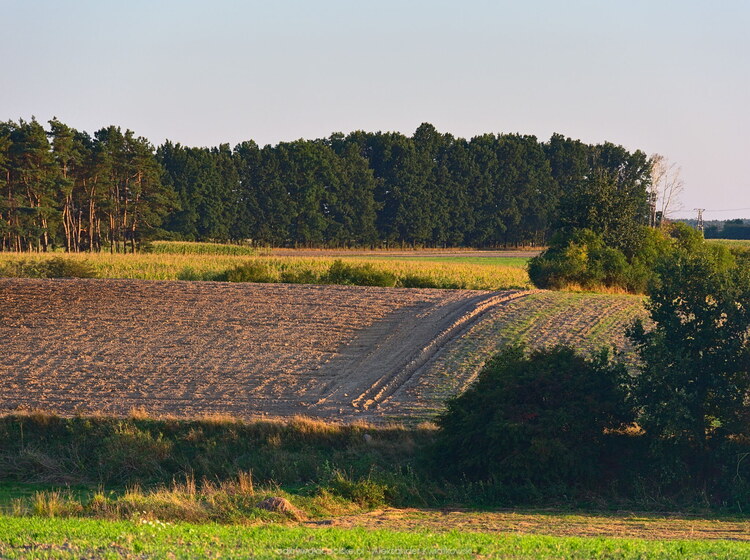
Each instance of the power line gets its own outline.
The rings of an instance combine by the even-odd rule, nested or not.
[[[705,209],[702,211],[707,212],[721,212],[742,211],[746,211],[750,210],[750,206],[746,208],[722,209]]]

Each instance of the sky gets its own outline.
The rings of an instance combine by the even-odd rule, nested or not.
[[[425,121],[442,131],[467,138],[487,132],[532,134],[545,141],[555,132],[590,143],[608,141],[651,154],[659,153],[680,166],[685,185],[679,217],[695,217],[694,208],[706,208],[705,219],[750,218],[750,140],[750,0],[591,0],[443,1],[271,0],[261,1],[127,0],[0,0],[0,120],[36,118],[43,123],[55,116],[70,126],[91,132],[111,124],[129,128],[157,145],[166,139],[194,146],[232,145],[251,138],[261,145],[355,130],[412,132]]]

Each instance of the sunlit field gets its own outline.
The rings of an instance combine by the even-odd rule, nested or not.
[[[29,264],[55,258],[63,258],[89,265],[95,277],[154,280],[225,280],[226,271],[251,264],[264,268],[264,279],[253,281],[308,283],[338,283],[326,281],[325,275],[337,259],[355,267],[367,266],[376,272],[394,276],[392,285],[399,287],[428,287],[452,289],[476,289],[483,290],[522,289],[531,287],[525,267],[526,257],[424,256],[392,256],[375,253],[371,256],[340,254],[321,256],[265,256],[262,251],[248,247],[216,244],[159,243],[154,245],[153,252],[132,254],[90,253],[71,254],[59,253],[0,253],[0,275],[11,276],[33,275],[22,272],[8,272],[10,265],[22,263]],[[21,266],[20,269],[33,269],[33,266]]]
[[[253,526],[169,524],[147,519],[114,522],[85,519],[53,519],[0,517],[0,555],[8,559],[87,558],[263,558],[449,558],[582,559],[603,558],[624,560],[650,558],[668,559],[699,558],[728,559],[747,558],[750,554],[750,545],[742,542],[694,540],[653,540],[599,537],[595,538],[508,534],[485,534],[478,532],[437,532],[430,530],[402,531],[379,529],[265,525]]]
[[[723,239],[707,239],[706,242],[712,244],[716,244],[725,246],[731,249],[737,249],[743,251],[750,251],[750,240]]]

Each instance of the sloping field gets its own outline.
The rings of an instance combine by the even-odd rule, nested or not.
[[[1,279],[0,284],[0,411],[39,409],[62,412],[126,414],[135,408],[158,414],[188,416],[223,412],[244,417],[302,414],[344,420],[389,419],[406,414],[424,417],[438,408],[442,399],[468,384],[490,352],[506,341],[522,338],[541,343],[560,339],[578,343],[589,334],[604,341],[640,308],[640,298],[504,291],[394,289],[365,287],[112,280],[55,280]]]
[[[643,296],[571,293],[548,291],[527,292],[527,297],[515,299],[490,310],[481,321],[474,325],[461,337],[453,339],[437,353],[429,367],[420,375],[412,377],[402,389],[398,402],[393,402],[389,413],[395,416],[429,417],[442,408],[442,403],[448,398],[464,390],[474,379],[486,361],[508,343],[521,343],[534,348],[550,347],[559,344],[568,344],[588,354],[604,348],[620,352],[619,358],[631,366],[635,364],[635,355],[625,336],[625,330],[636,318],[647,319]]]

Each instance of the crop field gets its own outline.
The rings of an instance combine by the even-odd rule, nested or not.
[[[750,253],[750,240],[721,239],[708,239],[706,243],[724,246],[736,254],[746,255]]]
[[[262,525],[250,526],[172,524],[146,519],[119,522],[78,519],[52,519],[0,517],[0,555],[7,559],[142,558],[341,558],[374,558],[385,559],[414,558],[452,558],[575,559],[600,559],[623,560],[650,558],[673,560],[688,558],[736,559],[750,557],[750,543],[730,540],[697,540],[696,536],[669,537],[654,531],[645,538],[622,538],[540,535],[521,531],[510,533],[479,532],[475,530],[450,530],[451,523],[443,521],[442,528],[429,524],[406,531],[406,525],[400,529],[358,527],[347,529],[325,526]],[[438,513],[435,518],[447,517]]]
[[[486,361],[505,345],[511,343],[520,343],[537,348],[568,344],[587,354],[605,348],[622,352],[626,362],[635,363],[634,353],[625,336],[625,330],[636,318],[647,320],[643,296],[575,293],[537,291],[508,302],[489,311],[483,320],[473,325],[463,336],[450,341],[424,374],[415,378],[403,391],[405,395],[392,410],[398,416],[428,417],[441,409],[445,399],[462,391],[473,381]]]
[[[731,248],[750,249],[750,240],[726,239],[706,239],[707,243],[723,245]]]
[[[622,327],[643,311],[640,297],[541,292],[404,289],[367,287],[75,279],[0,279],[0,338],[5,342],[0,359],[0,411],[39,409],[64,413],[94,413],[127,414],[134,409],[185,417],[221,413],[244,417],[305,415],[343,421],[425,420],[449,397],[471,382],[488,355],[505,343],[519,340],[539,346],[565,342],[592,349],[604,343],[623,347]]]
[[[529,255],[510,252],[473,252],[449,253],[421,252],[278,250],[259,255],[249,248],[207,244],[191,244],[186,247],[180,246],[151,253],[124,254],[96,253],[92,254],[36,253],[0,253],[0,276],[28,276],[23,270],[34,269],[34,263],[62,257],[67,260],[83,263],[90,267],[95,277],[104,278],[153,280],[215,280],[236,267],[251,264],[259,265],[267,270],[265,282],[328,283],[323,277],[337,259],[355,266],[369,265],[376,271],[394,275],[396,286],[409,281],[416,287],[487,290],[525,289],[531,286],[525,267]],[[22,270],[19,274],[5,270],[15,270],[20,266]]]

